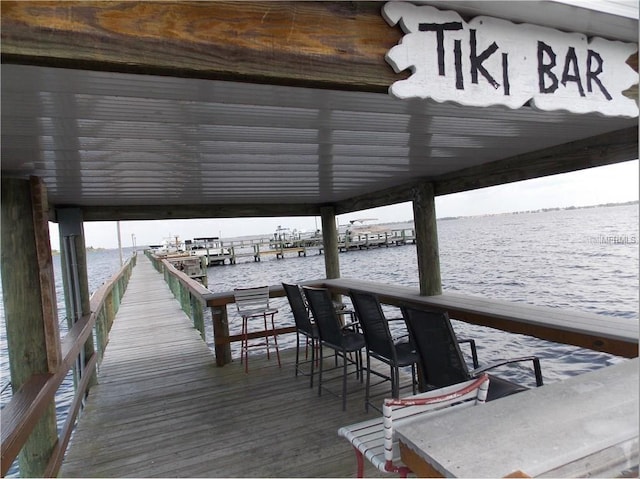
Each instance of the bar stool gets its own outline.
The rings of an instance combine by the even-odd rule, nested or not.
[[[355,330],[352,325],[345,325],[341,322],[328,289],[304,286],[303,290],[308,302],[317,325],[320,338],[320,365],[318,375],[318,395],[322,394],[323,367],[324,361],[323,353],[325,345],[334,350],[338,357],[342,357],[342,410],[346,411],[347,381],[347,364],[354,364],[356,376],[362,381],[362,356],[361,351],[365,346],[364,336]],[[351,360],[348,356],[349,353],[355,353],[355,360]]]
[[[278,310],[270,307],[269,302],[269,286],[259,286],[261,287],[241,288],[234,288],[234,295],[237,311],[242,318],[241,345],[241,362],[244,362],[245,368],[245,373],[248,373],[248,351],[249,347],[266,346],[267,354],[267,359],[270,359],[270,347],[269,336],[273,336],[273,340],[279,367],[281,366],[277,337],[275,331],[274,317]],[[249,344],[249,320],[255,318],[263,318],[264,324],[264,342]],[[268,330],[267,319],[269,315],[271,318],[271,331]]]

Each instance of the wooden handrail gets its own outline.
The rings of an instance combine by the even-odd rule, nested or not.
[[[32,376],[11,399],[1,412],[2,433],[1,452],[1,471],[3,478],[48,405],[54,400],[57,391],[71,368],[75,363],[76,358],[92,331],[96,318],[96,314],[92,313],[82,317],[72,328],[64,338],[62,347],[63,353],[63,360],[55,374],[41,374]],[[75,395],[84,395],[86,391],[76,390]],[[86,368],[85,373],[89,376],[94,372]],[[77,414],[77,411],[69,411],[69,414]]]
[[[10,401],[1,411],[1,422],[2,426],[1,437],[1,456],[0,461],[2,478],[4,477],[41,416],[42,404],[49,404],[54,398],[56,388],[51,387],[53,374],[39,374],[31,376],[12,397]]]
[[[447,311],[452,318],[505,331],[604,352],[624,357],[638,357],[638,322],[619,318],[553,308],[548,308],[450,293],[433,296],[421,296],[418,289],[359,280],[338,278],[304,281],[303,285],[326,287],[334,294],[348,294],[350,289],[360,289],[376,293],[382,303],[395,306],[410,305]],[[215,327],[216,322],[226,322],[226,306],[235,302],[233,291],[229,291],[213,293],[208,291],[201,297],[212,310],[214,317],[214,344],[216,348],[216,357],[218,365],[224,365],[224,361],[219,359],[222,350],[217,348],[223,347],[238,339],[238,335],[232,336],[225,332],[218,334]],[[286,295],[281,284],[270,286],[270,297],[281,297]],[[292,328],[281,328],[276,330],[277,335],[289,332]],[[216,315],[223,317],[217,319]]]
[[[0,474],[4,477],[48,406],[54,400],[56,392],[75,363],[78,355],[91,335],[98,315],[115,284],[128,273],[135,261],[132,257],[114,276],[111,280],[100,287],[91,298],[91,313],[84,316],[74,324],[62,340],[62,361],[54,374],[37,374],[28,379],[0,412],[1,434],[0,457]],[[72,432],[73,424],[82,404],[82,398],[86,395],[89,382],[97,364],[97,355],[95,354],[87,359],[83,378],[78,385],[61,436],[58,440],[50,457],[47,469],[47,477],[56,477]]]
[[[74,397],[67,416],[60,436],[51,455],[45,471],[44,477],[56,477],[61,465],[72,434],[75,421],[78,415],[92,376],[97,364],[98,356],[94,353],[85,366],[85,370],[91,373],[83,375],[80,382],[77,387],[77,392]]]
[[[110,280],[102,284],[97,290],[93,292],[90,299],[91,309],[92,312],[98,311],[103,303],[106,297],[112,292],[115,285],[125,274],[129,270],[132,268],[131,263],[136,261],[134,256],[128,260]]]
[[[235,303],[235,298],[232,290],[226,292],[210,293],[205,296],[207,306],[211,308],[213,324],[215,357],[217,366],[222,366],[230,362],[231,358],[230,343],[243,340],[241,335],[230,335],[228,330],[227,305]],[[276,328],[274,331],[261,331],[248,334],[250,339],[259,338],[274,334],[286,334],[294,332],[296,329],[294,325]],[[281,284],[276,285],[271,285],[269,289],[269,297],[285,297],[285,291]],[[322,280],[306,281],[304,284],[319,286],[323,284]]]
[[[191,294],[197,298],[204,304],[206,301],[207,296],[211,294],[210,290],[206,288],[203,284],[193,279],[183,272],[175,268],[172,263],[165,259],[161,259],[161,264],[168,270],[169,274],[174,275],[188,290]]]
[[[363,290],[377,294],[381,303],[397,306],[407,305],[448,312],[451,318],[474,324],[538,338],[629,358],[638,357],[639,325],[637,320],[596,314],[578,311],[530,305],[454,293],[447,293],[431,296],[421,296],[417,288],[412,288],[352,279],[330,279],[323,285],[338,294],[348,294],[350,289]]]
[[[212,307],[217,307],[224,306],[235,303],[233,291],[226,291],[224,292],[209,292],[209,294],[204,297],[206,301],[207,306]],[[276,285],[270,285],[269,290],[269,295],[271,298],[278,297],[283,297],[286,295],[283,287],[280,283]],[[321,287],[325,287],[325,279],[318,279],[316,280],[310,280],[298,283],[306,286]]]
[[[367,281],[340,278],[307,281],[301,284],[328,288],[332,293],[346,295],[352,288],[376,293],[381,303],[396,306],[409,305],[447,311],[452,318],[470,323],[584,348],[630,358],[638,356],[638,322],[624,318],[612,317],[583,312],[523,304],[452,293],[446,293],[434,296],[421,296],[417,288],[384,284]],[[234,302],[233,291],[210,293],[207,299],[207,306],[221,308]],[[270,289],[270,297],[280,297],[285,295],[281,285],[272,285]],[[228,344],[235,337],[215,338],[215,345]]]

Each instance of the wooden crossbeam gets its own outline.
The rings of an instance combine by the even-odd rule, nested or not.
[[[63,66],[75,68],[227,80],[236,80],[384,92],[393,81],[401,79],[384,60],[385,53],[398,42],[402,35],[401,29],[389,27],[381,15],[382,2],[61,2],[16,2],[1,2],[2,62]]]

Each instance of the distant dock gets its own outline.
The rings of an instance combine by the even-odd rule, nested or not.
[[[282,259],[288,256],[306,257],[309,252],[316,252],[323,255],[323,239],[320,235],[308,238],[289,238],[284,240],[267,238],[239,239],[235,240],[223,240],[222,245],[229,250],[229,254],[212,256],[209,260],[209,265],[224,264],[228,260],[230,264],[236,264],[238,258],[245,258],[252,257],[255,262],[260,262],[264,256],[274,256],[278,259]],[[391,229],[382,233],[362,233],[340,234],[338,244],[339,252],[412,244],[415,244],[415,230],[411,228],[402,228],[400,229]]]
[[[236,264],[239,258],[253,258],[253,262],[260,262],[265,257],[274,257],[278,259],[283,259],[287,256],[306,257],[311,251],[322,255],[324,249],[322,236],[316,235],[308,238],[296,237],[291,237],[283,239],[277,239],[266,237],[258,237],[241,239],[219,240],[219,249],[199,253],[199,257],[204,258],[203,267],[228,264]],[[396,229],[388,229],[383,232],[348,232],[339,234],[338,248],[341,253],[356,250],[366,250],[374,248],[415,244],[415,230],[411,228],[400,228]],[[194,264],[186,274],[195,279],[204,274],[196,272],[198,266]],[[182,260],[187,252],[176,253],[177,257],[158,255],[173,261]]]

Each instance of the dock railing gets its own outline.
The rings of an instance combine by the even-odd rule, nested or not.
[[[211,310],[214,338],[213,338],[216,363],[219,367],[231,362],[231,343],[241,341],[242,337],[240,334],[230,335],[228,321],[228,305],[234,304],[235,300],[233,291],[210,293],[206,296],[206,304]],[[278,335],[292,333],[296,331],[292,318],[292,326],[278,327],[273,332],[269,330],[265,331],[258,331],[249,333],[248,338],[251,339],[259,338],[274,334]],[[271,285],[269,288],[269,296],[272,298],[284,297],[286,294],[282,285]],[[305,282],[305,284],[313,286],[322,286],[323,280]]]
[[[200,282],[192,278],[183,272],[175,268],[174,264],[166,259],[160,258],[152,254],[147,254],[156,269],[163,274],[165,280],[177,301],[180,303],[182,309],[193,322],[194,326],[200,333],[203,340],[206,340],[205,335],[204,315],[203,310],[206,305],[206,296],[212,293]]]
[[[419,289],[351,279],[319,279],[303,282],[304,285],[328,288],[334,296],[347,295],[351,289],[367,291],[377,294],[381,303],[398,307],[405,305],[448,312],[451,318],[478,325],[584,348],[629,358],[638,357],[639,325],[637,320],[555,308],[544,307],[452,293],[445,293],[435,296],[420,296]],[[217,365],[224,365],[230,361],[229,343],[240,340],[239,335],[229,336],[227,324],[227,306],[234,303],[233,291],[208,294],[206,304],[211,308],[214,330],[214,339]],[[285,293],[281,285],[272,285],[270,289],[270,297],[283,297]],[[295,332],[295,326],[276,329],[276,334]],[[262,337],[265,333],[255,333],[255,337]]]
[[[92,294],[90,301],[91,313],[85,315],[74,324],[61,341],[62,359],[56,371],[46,374],[36,374],[23,384],[0,413],[1,421],[1,476],[5,476],[42,416],[54,402],[56,393],[70,370],[77,365],[78,358],[86,343],[94,333],[97,351],[92,355],[84,359],[82,375],[77,382],[73,399],[69,408],[66,412],[66,418],[58,439],[49,457],[44,477],[56,477],[69,442],[75,421],[81,409],[96,372],[96,366],[101,362],[108,340],[108,335],[112,324],[136,262],[136,257],[132,256],[113,277]]]
[[[301,284],[312,286],[327,287],[334,296],[347,295],[351,289],[363,290],[377,294],[381,303],[394,306],[410,305],[415,307],[447,311],[451,318],[478,325],[607,353],[629,358],[638,356],[639,328],[637,320],[555,308],[544,307],[452,293],[445,293],[434,296],[421,296],[417,288],[384,284],[366,281],[339,278],[310,280]],[[214,350],[217,365],[222,366],[231,361],[231,343],[242,339],[240,335],[230,335],[228,321],[228,305],[235,303],[233,291],[211,292],[166,263],[163,267],[156,262],[156,268],[164,268],[166,281],[175,288],[174,294],[180,299],[184,310],[190,315],[204,340],[202,310],[205,306],[211,308]],[[283,287],[279,284],[270,286],[270,297],[274,298],[286,296]],[[275,334],[295,333],[295,326],[276,327]],[[270,330],[250,333],[250,339],[258,338],[273,334]]]
[[[182,309],[193,322],[194,326],[200,333],[202,339],[206,341],[204,321],[204,308],[210,307],[213,326],[213,340],[216,364],[222,366],[231,362],[231,343],[243,340],[240,334],[233,335],[229,334],[229,326],[227,306],[235,303],[234,292],[212,292],[200,283],[175,268],[172,263],[164,259],[149,253],[147,255],[151,260],[156,270],[163,274],[165,280],[175,297],[180,303]],[[270,297],[285,297],[285,292],[281,285],[270,286]],[[295,326],[277,327],[274,333],[279,335],[295,332]],[[249,334],[249,340],[274,334],[270,331],[257,331]],[[322,285],[322,279],[305,283],[311,285]]]

